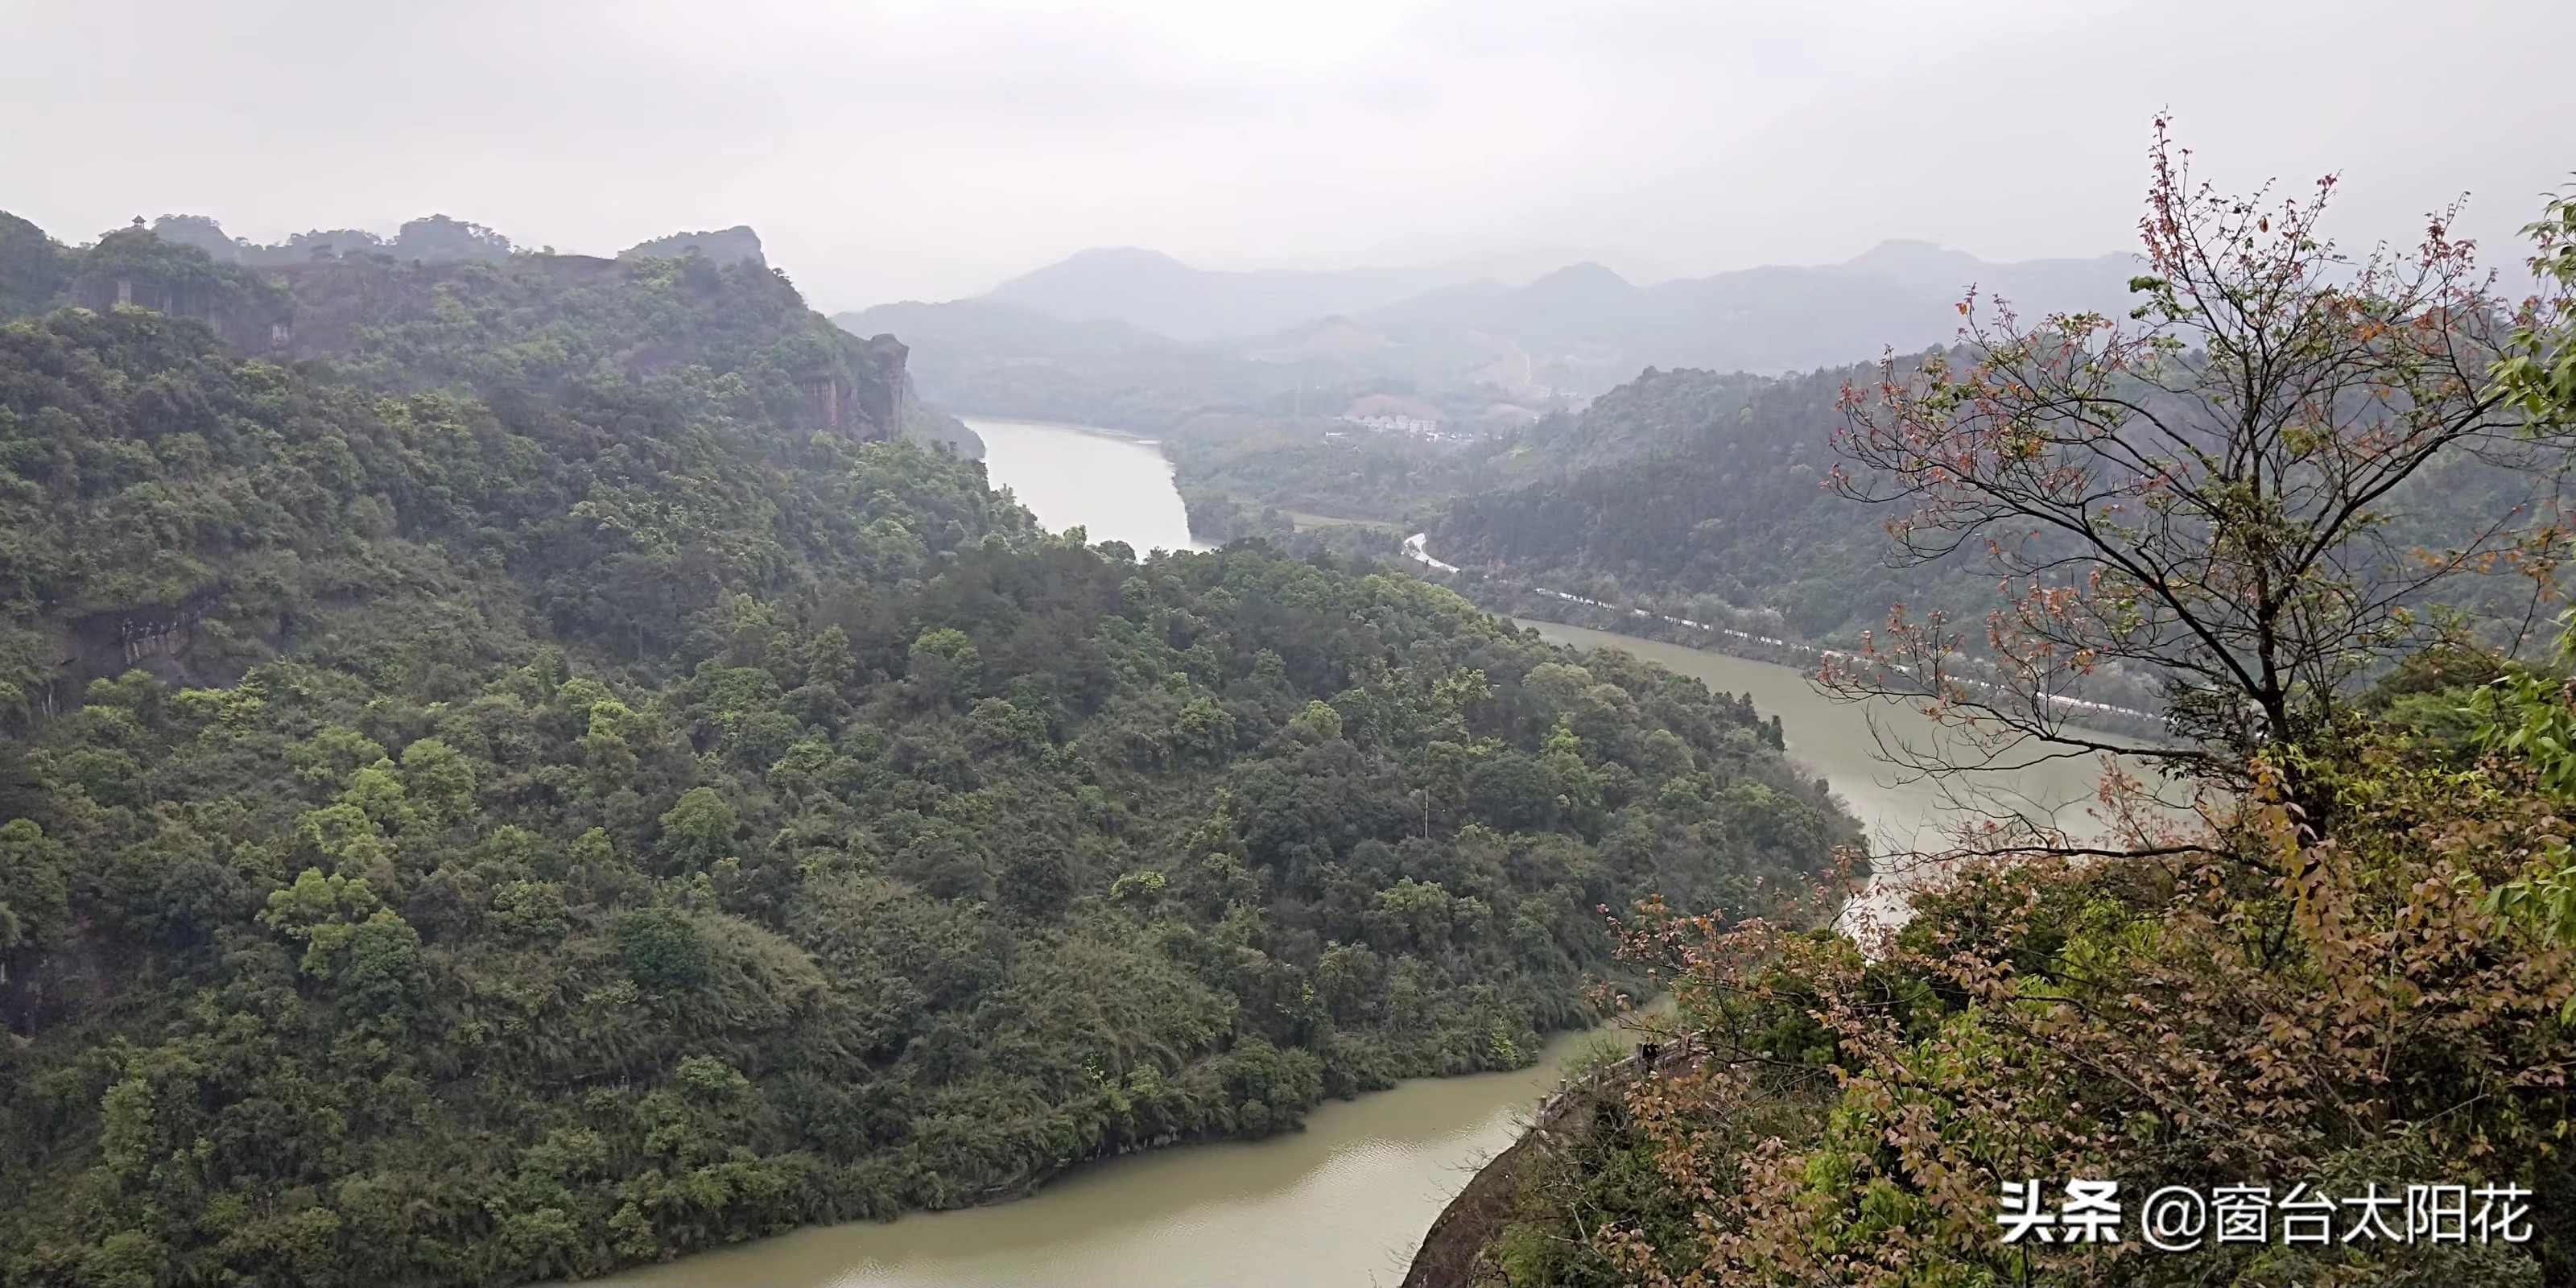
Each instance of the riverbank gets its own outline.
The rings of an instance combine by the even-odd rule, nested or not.
[[[633,1271],[604,1282],[638,1288],[1308,1288],[1400,1282],[1443,1213],[1472,1180],[1513,1149],[1598,1030],[1558,1035],[1524,1070],[1416,1080],[1311,1110],[1304,1130],[1259,1141],[1205,1141],[1095,1161],[1059,1174],[1027,1196],[973,1208],[909,1214],[892,1222],[816,1227]],[[1617,648],[1700,679],[1714,690],[1749,694],[1763,712],[1781,715],[1791,756],[1835,785],[1883,846],[1914,838],[1919,822],[1939,813],[1940,795],[1927,785],[1879,780],[1865,715],[1815,693],[1798,670],[1634,637],[1526,620],[1544,639],[1584,649]],[[2071,775],[2026,786],[2076,809],[2090,792]]]
[[[828,1226],[786,1233],[624,1273],[609,1283],[697,1288],[1155,1288],[1323,1288],[1399,1281],[1423,1233],[1471,1172],[1515,1141],[1531,1107],[1547,1096],[1590,1037],[1561,1033],[1539,1048],[1537,1062],[1520,1070],[1408,1081],[1308,1111],[1304,1129],[1252,1141],[1201,1140],[1073,1165],[1024,1196],[982,1206],[908,1214],[890,1222]],[[997,485],[1012,486],[1050,528],[1082,527],[1095,539],[1126,539],[1140,551],[1174,542],[1138,535],[1139,518],[1178,504],[1167,461],[1132,437],[1021,422],[979,420],[993,446],[988,471]],[[1051,486],[1065,476],[1088,480],[1080,489]]]
[[[669,1288],[1159,1288],[1318,1288],[1399,1282],[1441,1212],[1482,1165],[1509,1149],[1591,1037],[1567,1033],[1548,1042],[1538,1063],[1518,1071],[1418,1080],[1311,1110],[1304,1130],[1257,1141],[1202,1142],[1097,1161],[1060,1173],[1029,1196],[980,1207],[910,1214],[891,1222],[810,1228],[629,1272],[608,1283]],[[1884,848],[1910,841],[1941,800],[1926,784],[1879,783],[1868,713],[1821,698],[1798,670],[1632,637],[1532,622],[1547,639],[1584,648],[1617,647],[1700,679],[1717,691],[1749,694],[1760,711],[1782,717],[1789,751],[1809,772],[1831,782]],[[1082,526],[1095,539],[1126,539],[1142,553],[1156,543],[1138,519],[1180,507],[1168,461],[1136,436],[999,420],[988,470],[999,486],[1026,485],[1021,497],[1051,528]],[[2028,783],[2030,793],[2084,801],[2091,788],[2068,779]],[[1893,729],[1909,730],[1902,711],[1889,714]],[[1067,476],[1088,480],[1079,488],[1053,486]]]
[[[1478,1171],[1434,1221],[1412,1261],[1400,1288],[1471,1288],[1488,1252],[1510,1221],[1528,1158],[1537,1152],[1589,1133],[1602,1106],[1640,1079],[1686,1068],[1699,1056],[1698,1044],[1684,1040],[1645,1048],[1595,1070],[1541,1102],[1522,1136]]]
[[[1826,779],[1870,830],[1876,854],[1943,849],[1947,831],[1980,796],[2083,833],[2099,779],[2091,761],[2054,761],[2005,775],[1972,776],[1955,786],[1898,776],[1880,756],[1887,740],[1920,745],[1937,733],[1915,708],[1891,701],[1863,707],[1830,698],[1814,688],[1803,669],[1663,639],[1651,639],[1549,620],[1513,618],[1550,642],[1582,650],[1615,649],[1701,680],[1717,691],[1748,693],[1759,710],[1779,716],[1792,761]],[[1647,1062],[1632,1056],[1541,1103],[1521,1137],[1476,1172],[1427,1229],[1402,1288],[1470,1288],[1487,1252],[1510,1221],[1528,1160],[1540,1151],[1579,1140],[1591,1126],[1595,1105],[1608,1103],[1649,1070]],[[1905,919],[1907,890],[1920,872],[1874,871],[1871,886],[1841,912],[1844,925],[1893,925]],[[1668,1072],[1693,1058],[1687,1046],[1663,1050],[1651,1068]]]
[[[817,1227],[638,1270],[598,1282],[630,1288],[1042,1288],[1294,1288],[1397,1283],[1425,1231],[1469,1174],[1518,1140],[1531,1107],[1556,1087],[1600,1029],[1559,1034],[1525,1070],[1416,1080],[1311,1110],[1304,1130],[1259,1141],[1214,1141],[1121,1156],[1076,1167],[1023,1198],[980,1207],[910,1214],[890,1222]]]

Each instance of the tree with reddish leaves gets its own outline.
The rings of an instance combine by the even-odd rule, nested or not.
[[[1885,631],[1824,670],[1825,686],[1847,697],[1899,697],[1926,707],[1948,734],[1939,746],[1891,749],[1907,768],[1938,776],[2109,752],[2137,757],[2182,782],[2242,791],[2255,754],[2331,735],[2343,723],[2356,682],[2445,626],[2436,587],[2457,576],[2517,569],[2532,575],[2530,603],[2550,588],[2557,519],[2555,476],[2523,468],[2558,446],[2530,431],[2540,420],[2493,378],[2540,305],[2515,310],[2452,230],[2457,206],[2435,214],[2414,251],[2347,258],[2319,230],[2335,179],[2303,198],[2231,197],[2199,183],[2162,117],[2156,121],[2137,306],[2124,318],[2062,313],[2028,326],[2005,305],[1968,296],[1959,349],[1885,361],[1876,385],[1845,387],[1832,486],[1849,497],[1896,508],[1888,524],[1900,566],[1965,555],[1991,564],[2005,597],[1982,626],[1896,607]],[[2138,750],[2077,728],[2088,699],[2114,686],[2161,691],[2170,741]],[[2290,803],[2324,826],[2291,758],[2274,758]],[[2024,828],[2028,848],[2072,848],[2060,833]],[[2456,514],[2460,478],[2476,480],[2477,513]]]

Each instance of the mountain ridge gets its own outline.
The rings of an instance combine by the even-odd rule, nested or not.
[[[1199,410],[1258,411],[1293,388],[1418,396],[1449,406],[1465,424],[1499,401],[1525,416],[1576,405],[1656,368],[1776,374],[1841,366],[1883,351],[1915,352],[1957,340],[1959,301],[1970,291],[2011,300],[2023,313],[2123,309],[2132,266],[2127,254],[1996,262],[1922,240],[1890,239],[1838,264],[1765,266],[1640,284],[1596,260],[1579,260],[1516,285],[1493,280],[1446,281],[1390,299],[1403,277],[1386,270],[1224,272],[1196,269],[1165,253],[1130,247],[1084,251],[977,296],[934,304],[912,301],[835,316],[854,331],[895,330],[915,346],[925,398],[969,410],[1078,419],[1122,409],[1140,419],[1119,427],[1164,431]],[[1162,376],[1183,367],[1193,374],[1179,386],[1160,387]],[[1230,334],[1255,317],[1273,321],[1267,330]]]

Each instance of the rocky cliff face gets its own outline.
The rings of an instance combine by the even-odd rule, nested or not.
[[[877,426],[898,427],[902,424],[905,406],[911,399],[912,392],[907,367],[909,348],[891,334],[880,334],[865,341],[862,350],[864,374],[868,377],[857,392],[861,400],[860,409],[867,423]]]
[[[292,330],[292,308],[284,301],[272,298],[245,298],[207,283],[161,278],[153,274],[113,270],[85,271],[70,284],[69,304],[99,312],[118,306],[137,306],[206,323],[231,347],[246,354],[266,356],[288,352]]]
[[[140,226],[107,234],[95,246],[67,254],[68,277],[62,299],[45,302],[44,308],[60,302],[100,312],[118,306],[141,307],[206,323],[231,347],[246,354],[267,355],[284,351],[289,343],[293,308],[285,293],[249,269],[215,261],[198,248],[165,240]]]

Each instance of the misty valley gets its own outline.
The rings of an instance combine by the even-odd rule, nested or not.
[[[637,11],[198,13],[149,1],[126,30],[72,6],[29,6],[21,118],[65,121],[0,143],[0,1284],[0,1288],[486,1288],[582,1282],[710,1288],[1962,1288],[2576,1285],[2576,513],[2576,186],[2504,121],[2547,77],[2497,74],[2406,114],[2376,98],[2295,139],[2206,81],[2249,53],[2142,50],[2119,85],[2082,68],[2135,30],[2089,13],[1765,13],[1626,0],[1591,13],[988,4]],[[2556,11],[2478,0],[2525,68]],[[1958,70],[2027,47],[2029,67],[1967,103]],[[117,96],[62,69],[121,66]]]

